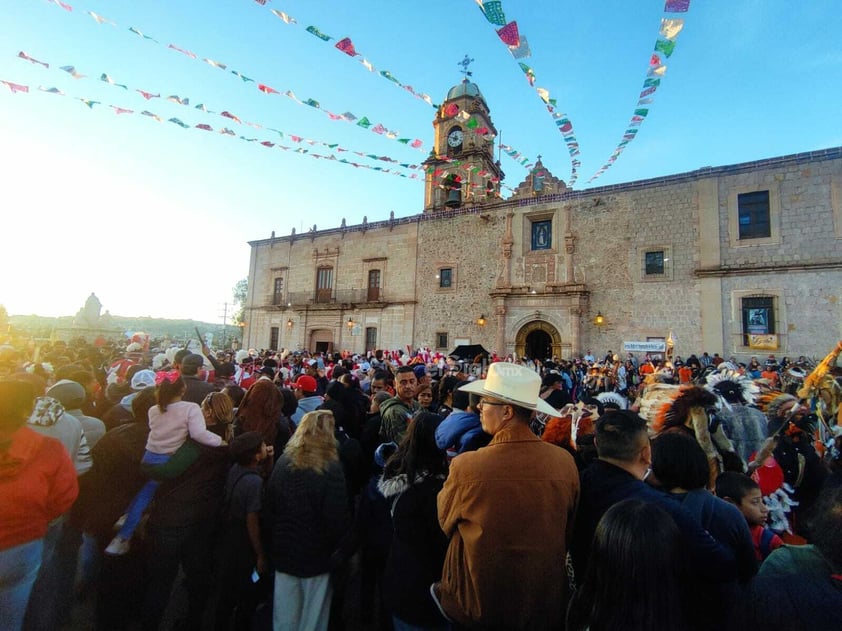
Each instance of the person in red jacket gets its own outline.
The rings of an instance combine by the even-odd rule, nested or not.
[[[0,380],[0,504],[3,508],[0,512],[0,610],[3,614],[3,629],[21,629],[31,590],[41,564],[44,538],[50,521],[65,513],[72,505],[78,494],[77,475],[69,454],[58,440],[44,436],[24,426],[32,410],[36,394],[33,384],[12,379]]]

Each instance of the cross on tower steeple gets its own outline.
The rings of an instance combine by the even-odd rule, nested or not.
[[[465,80],[467,80],[467,77],[472,76],[472,72],[468,69],[470,64],[475,60],[471,58],[466,54],[462,60],[457,65],[462,67],[461,73],[465,76]]]

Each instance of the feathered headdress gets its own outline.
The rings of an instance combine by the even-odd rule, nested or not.
[[[760,391],[759,387],[747,376],[733,370],[712,372],[707,376],[705,388],[723,399],[728,407],[732,404],[750,405],[754,403]]]
[[[715,408],[718,403],[718,397],[711,392],[700,386],[686,386],[680,388],[672,401],[663,404],[658,411],[652,424],[652,428],[657,434],[668,428],[684,425],[690,416],[693,408]]]
[[[628,408],[628,399],[627,399],[618,393],[614,392],[601,392],[594,397],[603,404],[611,403],[615,404],[620,410],[624,410]]]
[[[758,406],[769,419],[777,418],[782,415],[781,407],[788,403],[798,403],[799,399],[793,395],[788,394],[778,391],[771,391],[761,395],[758,400]]]

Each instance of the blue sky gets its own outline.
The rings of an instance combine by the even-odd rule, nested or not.
[[[391,165],[355,157],[352,151],[388,156],[403,163],[420,164],[431,147],[433,108],[333,48],[345,36],[368,61],[439,103],[461,77],[457,63],[467,54],[473,58],[473,78],[485,96],[502,140],[533,159],[539,154],[555,176],[570,178],[569,153],[544,105],[473,0],[381,1],[290,0],[206,2],[68,0],[72,13],[47,0],[0,0],[0,79],[29,86],[29,94],[13,93],[0,84],[0,182],[3,192],[5,246],[0,253],[0,301],[11,314],[72,315],[92,291],[113,314],[130,316],[187,317],[220,322],[234,283],[248,274],[248,241],[303,230],[357,223],[419,213],[423,202],[423,182],[244,142],[238,136],[283,143],[327,155],[327,147],[296,144],[265,127],[348,149],[349,159],[387,168]],[[606,1],[506,0],[502,7],[529,42],[533,55],[525,61],[573,123],[581,150],[578,189],[841,145],[840,104],[842,88],[842,13],[832,0],[795,3],[778,0],[693,0],[688,13],[666,15],[663,0]],[[644,124],[613,167],[591,184],[586,183],[616,148],[634,110],[663,17],[682,17],[686,21]],[[421,152],[344,121],[332,121],[324,112],[351,113],[425,143]],[[320,110],[257,91],[256,82],[320,102]],[[503,155],[507,186],[515,187],[526,175],[526,168]],[[234,130],[235,137],[194,129],[197,123]],[[218,116],[223,110],[265,128],[259,129]],[[304,30],[311,24],[334,39],[327,44]],[[49,69],[17,57],[20,51],[51,65]],[[58,67],[70,65],[88,78],[74,79]],[[285,24],[270,9],[288,13],[298,24]],[[197,54],[196,60],[166,47],[169,43]],[[189,107],[164,100],[171,95],[190,99]],[[155,38],[159,45],[127,31],[129,26]],[[205,57],[228,65],[225,72],[200,60]],[[60,88],[66,97],[39,91],[38,86]],[[104,72],[128,91],[98,80]],[[231,68],[257,81],[248,84],[230,73]],[[74,96],[102,102],[91,110]],[[89,10],[117,24],[97,24]],[[135,89],[162,95],[147,102]],[[157,114],[163,123],[138,114],[143,109]],[[186,130],[167,120],[174,116],[192,127]],[[135,110],[118,116],[110,105]],[[216,115],[194,109],[201,102]]]

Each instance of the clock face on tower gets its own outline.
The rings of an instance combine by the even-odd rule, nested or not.
[[[452,148],[456,148],[461,146],[463,142],[463,132],[458,128],[453,128],[448,134],[447,138],[447,142],[448,146]]]

